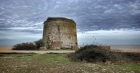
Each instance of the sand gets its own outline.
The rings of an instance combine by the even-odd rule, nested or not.
[[[39,54],[52,53],[74,53],[76,51],[74,50],[49,50],[45,51],[39,50],[13,50],[9,48],[0,48],[0,53],[35,53]]]
[[[10,48],[0,48],[0,53],[35,53],[39,54],[52,53],[74,53],[76,51],[74,50],[49,50],[45,51],[39,50],[13,50]],[[124,49],[126,50],[119,50],[117,51],[126,52],[136,52],[140,53],[140,50],[128,50]]]
[[[121,52],[136,52],[140,53],[140,50],[121,50]]]

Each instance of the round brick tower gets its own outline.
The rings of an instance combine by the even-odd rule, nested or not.
[[[46,47],[48,49],[62,49],[60,48],[65,49],[69,48],[73,49],[77,49],[78,48],[77,37],[76,28],[76,24],[73,20],[65,18],[59,17],[50,17],[44,22],[43,37],[43,46],[41,47]]]

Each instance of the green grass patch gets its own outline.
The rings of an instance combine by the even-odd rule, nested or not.
[[[140,71],[140,62],[139,64],[129,63],[131,64],[127,64],[123,66],[127,69],[125,70],[131,71],[135,71],[133,72],[139,73]]]
[[[136,73],[139,73],[140,71],[140,63],[136,63],[116,64],[97,63],[91,63],[81,62],[77,62],[69,60],[69,59],[66,54],[0,54],[0,73],[87,73],[85,72],[90,73],[98,72],[103,73],[111,73],[115,72],[124,73],[128,72],[131,73],[132,71]]]

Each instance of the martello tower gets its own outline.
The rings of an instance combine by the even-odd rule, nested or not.
[[[60,17],[50,17],[44,22],[43,37],[43,46],[41,47],[46,47],[47,49],[51,49],[49,48],[54,49],[68,48],[77,49],[78,47],[77,38],[76,27],[76,23],[71,19],[64,18]]]

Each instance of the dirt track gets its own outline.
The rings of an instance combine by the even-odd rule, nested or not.
[[[35,53],[39,54],[52,53],[72,53],[76,51],[74,50],[48,50],[44,51],[38,50],[18,50],[4,49],[0,49],[0,53]]]
[[[34,53],[39,54],[52,53],[74,53],[76,51],[74,50],[48,50],[44,51],[38,50],[15,50],[4,48],[0,48],[0,53]],[[140,50],[118,50],[121,52],[136,52],[140,53]]]

